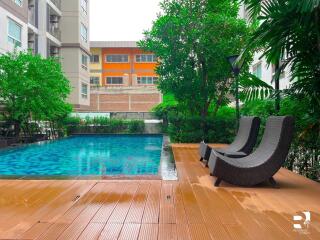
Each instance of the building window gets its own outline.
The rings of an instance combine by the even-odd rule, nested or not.
[[[81,37],[82,41],[87,42],[88,40],[88,32],[86,27],[82,22],[81,24],[81,30],[80,28]]]
[[[17,5],[21,7],[23,4],[23,0],[13,0]]]
[[[81,6],[82,12],[84,12],[87,16],[87,11],[88,5],[87,0],[81,0]]]
[[[82,59],[81,64],[82,62],[82,68],[86,70],[88,69],[88,56],[86,54],[82,54]]]
[[[81,94],[82,98],[87,99],[88,97],[88,85],[83,83],[81,85]]]
[[[125,63],[129,62],[129,56],[127,55],[107,55],[106,58],[106,62],[108,63],[112,62],[113,63]]]
[[[106,79],[106,83],[109,84],[123,84],[123,77],[107,77]]]
[[[93,63],[99,63],[100,62],[99,55],[91,55],[90,58],[90,62]]]
[[[100,85],[100,77],[99,77],[94,76],[90,77],[90,84],[95,85]]]
[[[262,68],[261,63],[257,63],[259,64],[254,65],[252,71],[253,75],[254,75],[260,79],[262,78]]]
[[[136,55],[136,62],[145,63],[152,63],[157,62],[157,57],[153,54],[139,54],[141,55]]]
[[[138,77],[137,79],[137,83],[140,84],[144,85],[153,84],[157,84],[158,80],[158,77],[155,77],[145,76],[143,77]]]
[[[21,37],[22,29],[21,25],[20,25],[16,22],[9,18],[8,21],[8,41],[16,46],[22,47],[21,46]]]

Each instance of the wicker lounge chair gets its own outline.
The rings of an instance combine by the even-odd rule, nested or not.
[[[215,151],[212,150],[209,161],[209,167],[211,175],[218,177],[214,185],[218,187],[222,180],[235,185],[246,186],[253,186],[268,180],[274,187],[276,183],[273,178],[274,174],[279,170],[286,159],[292,141],[294,129],[294,117],[286,116],[284,117],[270,117],[267,121],[265,131],[259,147],[251,154],[241,159],[241,161],[235,158],[224,156]]]
[[[238,131],[237,135],[234,140],[227,148],[222,149],[213,149],[217,152],[223,155],[231,157],[239,158],[244,157],[251,153],[256,143],[257,137],[259,132],[260,124],[260,118],[256,117],[241,117]],[[208,146],[205,142],[201,142],[199,150],[200,156],[200,161],[205,160],[208,162],[210,155],[211,151],[211,147]]]

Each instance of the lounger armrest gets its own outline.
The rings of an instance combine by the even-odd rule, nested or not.
[[[235,158],[242,158],[247,156],[247,154],[243,152],[225,152],[225,153],[224,155],[228,157]]]

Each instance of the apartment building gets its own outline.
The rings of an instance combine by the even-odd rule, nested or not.
[[[84,108],[88,108],[90,104],[89,70],[88,68],[90,51],[89,44],[89,15],[88,17],[89,0],[0,0],[0,53],[11,51],[16,47],[19,50],[30,50],[35,54],[39,54],[45,57],[60,57],[63,70],[66,76],[70,81],[72,88],[72,92],[69,98],[69,102],[74,105],[75,109]]]
[[[162,102],[162,96],[156,86],[158,79],[155,69],[157,65],[157,58],[153,53],[145,52],[137,46],[137,42],[127,41],[111,41],[107,42],[91,42],[90,80],[91,84],[91,110],[98,112],[149,112],[153,107]]]
[[[261,59],[262,53],[263,52],[256,52],[252,63],[250,67],[250,69],[251,73],[258,77],[267,83],[273,86],[274,86],[273,79],[273,77],[275,73],[275,66],[273,65],[268,65],[266,60],[263,56]],[[285,89],[289,87],[290,81],[290,71],[287,67],[281,74],[279,83],[280,85],[280,89]],[[241,5],[240,8],[239,13],[239,17],[248,20],[249,18],[249,14],[244,5]]]
[[[0,3],[0,54],[5,53],[9,51],[13,51],[16,46],[17,49],[26,50],[28,47],[28,5],[26,1],[18,0],[1,0]]]
[[[62,43],[61,50],[62,66],[67,76],[71,83],[73,90],[69,98],[69,100],[74,106],[75,111],[77,111],[89,109],[90,103],[90,86],[89,63],[90,56],[89,27],[89,0],[61,0],[61,7],[63,16],[60,21],[61,35],[61,39]]]

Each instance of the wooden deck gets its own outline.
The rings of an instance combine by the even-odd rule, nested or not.
[[[128,240],[179,239],[183,240],[196,239],[203,240],[210,239],[214,240],[225,239],[257,239],[261,240],[280,239],[320,239],[320,184],[312,181],[283,169],[275,177],[281,189],[274,189],[266,184],[253,188],[243,188],[232,186],[222,183],[220,188],[215,188],[213,184],[214,178],[209,176],[208,171],[199,163],[196,145],[173,145],[174,153],[179,177],[179,181],[143,180],[106,180],[102,181],[92,180],[0,180],[0,239],[59,239],[63,240],[74,239],[119,239]],[[302,216],[302,211],[311,211],[311,222],[307,228],[302,224],[302,230],[293,230],[293,216],[298,214]]]

